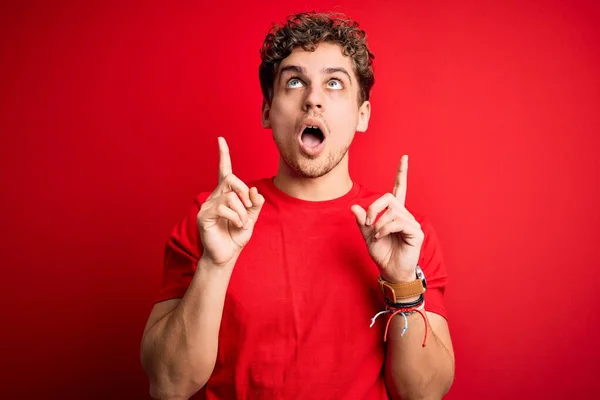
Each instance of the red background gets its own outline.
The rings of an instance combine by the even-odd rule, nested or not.
[[[358,135],[351,150],[352,177],[378,190],[391,190],[400,154],[411,154],[408,204],[431,217],[439,233],[451,279],[447,299],[457,360],[456,380],[448,399],[487,399],[598,398],[600,305],[596,291],[600,274],[598,269],[600,88],[600,9],[596,2],[538,1],[501,2],[354,1],[338,7],[335,1],[199,2],[151,3],[147,2],[17,2],[0,7],[1,257],[1,398],[147,399],[148,385],[139,365],[139,341],[159,283],[164,242],[173,224],[183,215],[197,191],[213,188],[217,179],[217,135],[224,135],[230,143],[234,173],[247,180],[276,173],[277,153],[269,132],[260,128],[260,93],[257,75],[258,49],[270,24],[293,12],[312,9],[345,11],[367,30],[375,57],[376,81],[372,96],[373,114],[369,132]]]

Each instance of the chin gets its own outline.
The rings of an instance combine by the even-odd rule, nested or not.
[[[335,156],[330,153],[326,154],[321,154],[319,157],[311,158],[304,155],[288,157],[284,156],[283,159],[291,170],[299,177],[314,179],[322,177],[332,171],[340,162],[346,153],[344,150],[337,159]]]
[[[303,178],[307,178],[314,179],[319,178],[325,175],[331,171],[331,168],[312,166],[302,166],[294,169],[297,175]]]

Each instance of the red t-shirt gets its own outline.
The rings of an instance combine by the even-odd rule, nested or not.
[[[208,399],[387,399],[383,371],[385,351],[383,332],[386,318],[379,318],[373,327],[369,328],[371,318],[386,307],[377,281],[378,269],[371,259],[350,207],[357,203],[365,209],[382,193],[374,193],[355,183],[346,195],[330,201],[313,202],[296,199],[279,190],[270,178],[251,183],[266,199],[250,241],[243,250],[234,268],[227,291],[219,337],[218,355],[214,372],[197,397]],[[189,212],[174,228],[165,250],[163,283],[157,301],[183,297],[190,283],[202,250],[197,228],[196,215],[209,193],[202,193],[197,198]],[[425,235],[419,262],[427,279],[426,310],[446,316],[443,297],[447,277],[436,235],[427,219],[412,212],[421,225]]]

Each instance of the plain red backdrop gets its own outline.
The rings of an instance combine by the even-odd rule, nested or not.
[[[27,2],[3,3],[0,9],[1,255],[0,397],[8,399],[147,399],[148,385],[139,363],[139,340],[160,280],[163,245],[173,224],[183,215],[197,191],[211,189],[217,181],[217,135],[224,135],[230,143],[234,172],[246,180],[275,174],[278,156],[269,132],[260,128],[259,48],[270,25],[291,13],[310,9],[345,11],[366,29],[375,58],[376,83],[372,95],[373,115],[368,133],[358,135],[350,151],[352,177],[379,190],[391,190],[399,157],[406,152],[411,158],[408,204],[430,216],[438,230],[451,279],[446,296],[457,360],[456,381],[448,399],[598,399],[600,304],[596,290],[600,274],[598,270],[600,87],[600,8],[595,1],[443,2],[419,1],[311,1],[260,2]]]

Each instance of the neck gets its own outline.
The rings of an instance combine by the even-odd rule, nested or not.
[[[332,200],[341,197],[346,194],[351,190],[353,183],[349,175],[348,166],[348,152],[339,164],[326,174],[318,178],[310,178],[302,177],[289,168],[286,162],[280,157],[278,172],[274,180],[275,185],[285,193],[300,200],[315,201],[323,201]]]

